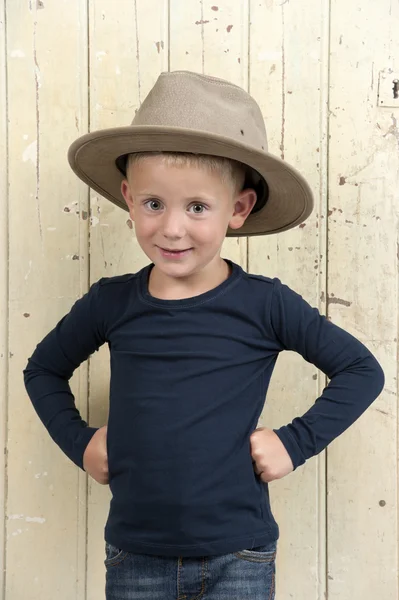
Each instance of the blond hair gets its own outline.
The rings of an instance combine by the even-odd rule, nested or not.
[[[130,153],[127,158],[126,167],[126,174],[131,166],[140,162],[149,156],[162,156],[167,165],[180,167],[189,166],[206,168],[209,172],[218,174],[224,183],[233,184],[234,194],[239,193],[243,188],[246,176],[246,166],[239,162],[228,158],[210,155],[179,152],[173,152],[154,151],[146,152]]]

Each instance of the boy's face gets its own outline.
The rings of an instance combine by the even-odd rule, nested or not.
[[[220,267],[220,252],[228,226],[235,229],[241,227],[256,201],[256,194],[251,188],[234,196],[233,184],[223,182],[218,174],[195,166],[180,167],[166,164],[160,156],[152,156],[132,165],[125,180],[121,183],[121,190],[129,209],[130,217],[135,223],[135,233],[140,246],[148,257],[165,276],[175,278],[185,278],[216,267]]]

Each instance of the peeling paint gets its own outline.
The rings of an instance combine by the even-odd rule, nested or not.
[[[78,201],[74,201],[64,206],[63,211],[63,212],[70,213],[71,213],[74,208],[78,205]]]
[[[96,217],[90,217],[90,226],[94,227],[99,224],[99,219]]]
[[[96,59],[101,62],[104,55],[105,56],[106,56],[106,52],[102,51],[98,51],[97,53],[96,51]]]
[[[17,529],[16,531],[12,533],[12,536],[15,536],[20,534],[24,531],[21,529]]]
[[[18,49],[10,52],[10,57],[13,58],[23,58],[26,56],[24,52],[22,50]]]
[[[37,159],[37,140],[35,140],[30,144],[28,145],[22,155],[22,158],[23,162],[27,162],[29,160],[35,165],[36,165]]]
[[[27,522],[36,522],[41,524],[47,521],[45,520],[47,519],[40,517],[26,517],[25,518],[23,514],[16,514],[12,515],[8,515],[6,518],[9,520],[24,520]]]
[[[388,130],[384,135],[383,137],[385,138],[390,135],[394,136],[399,144],[399,131],[398,126],[397,119],[394,114],[394,113],[391,114],[392,124]]]
[[[43,477],[48,475],[48,472],[39,473],[41,472],[35,474],[35,478],[38,479],[43,476]]]
[[[25,280],[26,282],[27,280],[29,275],[30,275],[32,268],[32,260],[29,260],[29,269],[24,278]]]

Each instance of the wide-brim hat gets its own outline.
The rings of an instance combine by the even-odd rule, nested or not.
[[[255,100],[242,88],[222,79],[186,71],[162,72],[153,87],[135,114],[131,125],[99,130],[81,136],[72,143],[68,152],[68,159],[71,167],[78,177],[103,196],[124,210],[129,211],[121,192],[121,183],[125,176],[126,159],[129,153],[163,151],[203,154],[225,157],[238,161],[247,166],[246,187],[253,187],[257,193],[257,203],[241,228],[236,230],[228,229],[227,236],[249,236],[278,233],[293,228],[308,218],[313,208],[313,194],[305,178],[293,167],[268,151],[267,135],[261,111]]]

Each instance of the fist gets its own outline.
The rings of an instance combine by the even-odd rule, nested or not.
[[[108,464],[107,447],[107,426],[103,426],[96,431],[86,448],[83,457],[83,468],[88,474],[100,484],[105,485],[109,482]]]
[[[250,439],[251,454],[253,461],[254,470],[260,477],[263,482],[268,483],[274,480],[282,478],[294,470],[293,464],[289,455],[280,439],[272,429],[262,427],[257,429],[251,434]]]

